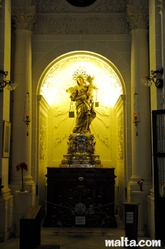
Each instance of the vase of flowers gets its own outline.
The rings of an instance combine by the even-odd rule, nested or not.
[[[21,190],[19,191],[24,192],[25,191],[24,188],[23,173],[24,169],[25,170],[27,171],[28,169],[27,164],[24,162],[21,163],[16,166],[16,170],[18,171],[21,170]]]

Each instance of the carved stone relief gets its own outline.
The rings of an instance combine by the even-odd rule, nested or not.
[[[35,26],[35,32],[38,33],[44,34],[45,33],[66,34],[73,34],[86,33],[90,34],[90,33],[94,34],[113,33],[128,33],[128,25],[126,21],[125,14],[116,14],[112,16],[107,15],[101,16],[95,15],[85,16],[81,15],[81,16],[74,15],[70,16],[71,15],[46,16],[38,16],[37,22]]]
[[[98,109],[96,109],[96,114],[97,112],[96,120],[97,124],[96,126],[93,120],[94,126],[92,123],[92,128],[95,135],[100,142],[106,146],[106,147],[111,148],[112,135],[111,131],[112,133],[113,114],[113,112],[112,108],[107,108],[103,106],[102,106]]]
[[[46,144],[47,138],[47,121],[46,121],[47,119],[43,113],[40,113],[40,120],[39,135],[39,159],[41,160],[45,160],[46,158],[46,154],[47,142]]]
[[[148,27],[149,14],[148,10],[148,6],[144,5],[146,6],[138,5],[140,6],[132,5],[128,5],[127,8],[127,21],[129,22],[130,26],[130,28],[131,30],[136,29],[141,29],[139,28],[147,29]]]
[[[117,117],[117,157],[119,160],[123,160],[124,156],[123,154],[124,138],[123,120],[123,113],[119,113],[121,114]]]
[[[86,33],[98,34],[107,33],[129,33],[128,24],[126,20],[126,0],[114,0],[113,2],[108,0],[98,0],[89,6],[84,8],[80,7],[76,7],[70,4],[65,0],[50,0],[46,1],[42,0],[37,0],[37,22],[35,26],[35,32],[44,34],[45,33],[65,34]],[[57,15],[53,15],[54,12]]]
[[[25,6],[20,6],[18,7],[12,7],[12,16],[13,24],[16,28],[17,29],[22,29],[33,30],[33,26],[36,21],[36,13],[35,6],[31,6],[23,7]]]
[[[68,122],[68,109],[62,110],[64,109],[59,107],[61,106],[55,106],[53,107],[52,108],[52,134],[53,148],[55,149],[58,145],[59,144],[63,142],[67,137],[67,130],[69,130]]]

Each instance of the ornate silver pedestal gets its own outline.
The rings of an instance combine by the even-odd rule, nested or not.
[[[74,133],[70,135],[68,139],[68,152],[64,157],[60,165],[60,167],[71,167],[80,168],[84,167],[89,168],[102,167],[101,162],[99,157],[101,156],[94,154],[95,150],[95,140],[94,135],[90,134],[91,133],[85,134],[78,134]]]

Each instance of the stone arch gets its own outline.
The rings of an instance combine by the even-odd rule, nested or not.
[[[93,64],[92,60],[97,60],[99,61],[98,64],[104,63],[104,67],[106,67],[106,66],[110,68],[115,72],[118,79],[121,84],[122,90],[122,94],[126,95],[126,89],[125,85],[124,80],[120,72],[114,64],[109,60],[105,57],[99,54],[93,52],[87,51],[75,51],[71,52],[65,53],[58,57],[52,61],[50,63],[43,71],[38,82],[37,91],[37,95],[40,94],[40,89],[43,83],[44,78],[47,72],[49,72],[53,66],[63,60],[66,60],[68,64],[68,58],[72,58],[69,60],[76,60],[75,57],[81,60],[82,60],[81,62],[82,64],[84,59],[85,58],[81,59],[83,55],[84,58],[85,57],[91,58],[91,61]],[[66,66],[67,67],[69,65],[67,65]],[[95,61],[94,63],[96,63]],[[64,65],[65,66],[65,62]],[[61,68],[61,65],[60,66]]]
[[[118,52],[111,48],[106,43],[105,45],[98,41],[96,41],[76,39],[76,40],[61,42],[57,43],[54,47],[54,43],[53,41],[53,46],[44,53],[40,53],[40,56],[36,56],[38,59],[33,62],[34,67],[33,68],[33,93],[37,93],[38,91],[38,87],[39,87],[38,83],[41,76],[45,70],[54,60],[59,58],[65,54],[69,53],[73,53],[76,51],[77,53],[82,52],[88,51],[90,53],[94,53],[105,59],[113,65],[118,71],[118,72],[122,78],[123,85],[123,91],[125,95],[125,93],[130,91],[129,87],[130,85],[130,66],[128,61]]]

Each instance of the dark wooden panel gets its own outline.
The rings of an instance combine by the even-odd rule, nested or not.
[[[114,215],[114,187],[115,181],[114,168],[57,168],[47,167],[47,213],[44,224],[46,226],[56,226],[60,225],[65,226],[73,226],[77,225],[77,219],[79,218],[86,221],[80,225],[89,226],[99,226],[116,227],[116,221]]]

